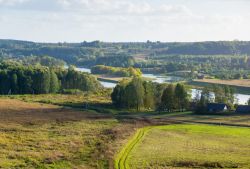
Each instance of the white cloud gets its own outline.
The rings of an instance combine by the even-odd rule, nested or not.
[[[0,6],[11,6],[24,3],[25,2],[30,1],[28,0],[0,0]]]
[[[73,13],[78,13],[86,15],[145,15],[172,15],[183,14],[190,15],[191,11],[186,6],[182,5],[157,4],[151,3],[144,1],[120,0],[41,0],[0,0],[0,7],[29,11],[49,11],[56,12],[65,11]]]
[[[250,27],[249,15],[242,13],[242,6],[237,8],[227,8],[223,6],[216,1],[213,1],[213,5],[200,8],[205,4],[199,4],[199,0],[188,0],[196,3],[193,6],[183,0],[183,3],[174,3],[168,0],[154,2],[149,0],[0,0],[0,9],[0,25],[1,29],[0,34],[0,38],[8,38],[29,39],[39,41],[68,41],[95,40],[97,39],[109,41],[140,41],[150,39],[150,40],[173,41],[186,41],[210,39],[215,40],[229,38],[236,39],[250,38],[248,31]],[[249,8],[246,4],[245,12]],[[213,9],[217,6],[217,10]]]

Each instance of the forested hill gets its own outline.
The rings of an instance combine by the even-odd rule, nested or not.
[[[94,65],[101,65],[117,67],[132,67],[140,68],[143,72],[156,73],[164,73],[178,71],[195,71],[224,79],[245,78],[250,77],[250,42],[242,41],[225,41],[211,42],[179,43],[145,42],[112,43],[96,41],[91,42],[71,43],[38,43],[25,41],[7,40],[0,40],[0,60],[14,60],[23,64],[34,65],[38,64],[45,66],[62,65],[66,64],[92,68]]]
[[[250,55],[250,42],[242,41],[223,41],[213,42],[177,43],[179,42],[173,43],[149,42],[142,43],[108,43],[97,41],[92,42],[72,43],[38,43],[25,41],[7,40],[0,40],[0,56],[27,56],[34,55],[38,56],[47,55],[62,59],[67,62],[78,62],[84,61],[87,59],[89,60],[96,57],[116,55],[126,53],[126,55],[133,55],[139,53],[156,54],[156,55],[169,54],[194,55],[236,55],[234,54],[243,55]]]

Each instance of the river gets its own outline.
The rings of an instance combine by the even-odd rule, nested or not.
[[[172,76],[166,76],[154,74],[144,74],[141,76],[154,79],[153,82],[161,83],[170,82],[175,82],[183,80],[183,78]],[[235,94],[235,97],[238,103],[241,104],[246,104],[248,100],[250,97],[250,95],[242,94]],[[100,81],[101,84],[106,88],[114,88],[116,85],[116,83],[106,82]],[[91,70],[87,68],[76,68],[76,70],[83,72],[91,73]],[[200,91],[196,89],[191,89],[191,94],[192,98],[195,98],[196,94]]]
[[[106,88],[114,88],[116,85],[116,83],[107,82],[101,81],[99,82]],[[91,69],[85,68],[77,68],[75,69],[82,72],[91,73]]]

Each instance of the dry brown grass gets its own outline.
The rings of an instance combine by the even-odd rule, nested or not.
[[[201,80],[195,80],[193,81],[198,82],[208,83],[217,84],[230,85],[233,86],[246,87],[250,87],[250,79],[246,79],[232,80],[228,80],[212,79],[203,79]]]
[[[79,111],[81,110],[77,111],[72,109],[63,108],[59,106],[52,105],[39,103],[30,103],[17,100],[13,99],[0,99],[0,122],[24,123],[52,122],[54,121],[58,122],[73,121],[78,121],[86,119],[101,118],[108,118],[108,116],[104,116],[93,112]]]
[[[20,100],[4,98],[0,98],[0,168],[90,168],[113,168],[113,156],[134,132],[142,124],[135,122],[119,122],[114,118],[109,115],[100,114],[93,111],[82,111],[79,109],[64,108],[59,106],[33,102],[25,102]]]

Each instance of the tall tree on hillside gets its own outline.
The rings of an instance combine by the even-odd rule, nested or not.
[[[206,96],[204,92],[202,92],[200,98],[200,99],[195,109],[195,112],[198,113],[206,113],[207,111],[207,103],[209,103],[209,101]]]
[[[136,105],[137,111],[141,110],[140,109],[143,105],[143,101],[145,93],[144,92],[143,82],[141,78],[137,77],[134,77],[131,82],[131,83],[133,87],[134,91],[133,96],[134,94],[134,101]]]
[[[146,82],[146,80],[143,84],[145,92],[144,101],[144,107],[148,109],[153,109],[155,107],[155,103],[154,90],[153,84],[150,82]]]
[[[133,85],[131,81],[125,88],[124,98],[123,96],[122,100],[123,104],[126,108],[130,109],[133,108],[137,108],[138,111],[139,109],[137,103],[136,105],[137,101],[137,97],[138,97],[136,93],[136,89],[134,85]]]
[[[207,104],[213,102],[212,96],[209,88],[208,87],[204,87],[201,92],[200,97],[200,99],[199,99],[195,109],[196,114],[197,113],[206,113],[207,111]]]
[[[48,92],[53,93],[59,92],[57,91],[61,88],[60,87],[59,81],[57,76],[53,70],[50,70],[50,91]]]
[[[11,86],[8,75],[8,71],[6,70],[0,70],[0,93],[3,94],[8,94],[8,93],[11,88]]]
[[[161,98],[161,105],[160,109],[163,110],[168,110],[166,111],[171,112],[175,109],[176,105],[175,90],[175,88],[173,84],[169,84],[165,90],[164,91]]]
[[[122,105],[121,99],[122,97],[121,92],[122,88],[118,83],[118,86],[117,84],[115,88],[114,88],[112,93],[111,96],[112,103],[117,107],[122,107],[121,103]]]
[[[11,75],[11,90],[13,91],[10,91],[14,94],[18,93],[18,79],[16,73],[15,73]]]
[[[215,102],[218,103],[225,103],[226,102],[225,91],[223,88],[217,85],[213,85],[213,90],[215,97]]]
[[[232,109],[234,107],[235,99],[235,92],[234,88],[228,86],[224,86],[225,93],[226,101],[225,103]]]
[[[162,84],[154,83],[154,97],[155,107],[156,107],[160,109],[162,100],[161,101],[163,93],[165,89],[166,89],[168,85],[164,83],[165,84]]]
[[[182,112],[188,105],[188,100],[189,102],[188,93],[184,85],[179,83],[178,83],[175,88],[175,96],[177,103],[177,108],[181,110]]]
[[[208,87],[204,87],[202,90],[201,95],[203,96],[206,103],[210,103],[214,101],[213,96],[212,98],[212,94],[210,90],[212,90]]]

